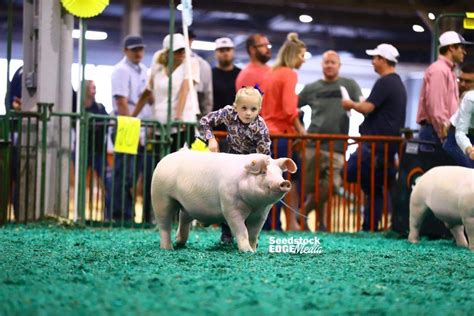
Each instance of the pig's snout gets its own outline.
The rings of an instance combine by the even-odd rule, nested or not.
[[[289,192],[291,188],[291,182],[287,180],[284,180],[284,181],[280,183],[280,190],[283,192]]]

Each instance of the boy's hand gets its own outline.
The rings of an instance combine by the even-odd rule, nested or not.
[[[474,151],[472,146],[470,146],[466,148],[465,151],[467,155],[468,155],[471,160],[474,160]]]
[[[451,125],[449,121],[448,123],[442,124],[444,125],[440,127],[440,131],[439,131],[438,135],[441,141],[442,140],[446,139],[446,138],[448,134],[449,129]]]
[[[208,147],[211,152],[219,152],[219,146],[217,140],[214,138],[210,138],[212,139],[209,139],[208,143]]]

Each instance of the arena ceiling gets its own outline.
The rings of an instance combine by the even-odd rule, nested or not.
[[[199,40],[212,41],[221,36],[229,36],[237,43],[237,60],[246,61],[245,40],[248,35],[257,32],[266,34],[274,46],[274,53],[289,31],[297,31],[308,46],[310,52],[315,56],[328,49],[347,52],[356,57],[366,58],[365,49],[375,47],[378,43],[386,42],[395,45],[401,53],[401,61],[407,62],[428,63],[431,57],[431,35],[434,29],[434,21],[427,18],[430,12],[437,16],[447,13],[461,13],[474,10],[473,0],[315,0],[194,0],[193,5],[193,28]],[[122,1],[112,0],[102,15],[88,20],[89,29],[104,31],[109,35],[106,41],[91,43],[90,48],[94,52],[89,56],[100,59],[98,52],[116,52],[120,55],[120,45],[123,34],[122,29],[125,6]],[[152,50],[161,48],[161,41],[168,32],[169,24],[169,5],[168,1],[142,0],[142,33]],[[459,19],[442,19],[441,29],[454,29],[464,34],[467,40],[474,40],[474,31],[463,30]],[[21,42],[21,23],[22,1],[14,0],[14,42]],[[7,0],[0,0],[0,31],[5,35],[6,27],[6,11]],[[299,16],[303,14],[311,16],[314,20],[309,23],[299,22]],[[417,33],[412,29],[415,24],[422,26],[425,32]],[[176,11],[176,24],[181,25],[181,11]],[[210,57],[212,52],[201,52]],[[4,36],[1,41],[6,41]]]

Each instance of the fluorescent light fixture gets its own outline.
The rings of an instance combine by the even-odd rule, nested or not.
[[[312,56],[312,54],[308,51],[306,51],[304,57],[306,60],[310,59]]]
[[[85,38],[87,40],[103,40],[107,39],[108,35],[106,32],[96,31],[86,31]],[[80,30],[76,29],[74,29],[72,33],[72,37],[76,39],[80,38]]]
[[[194,40],[192,43],[191,48],[197,50],[202,50],[211,51],[215,50],[215,44],[214,42],[204,41]]]
[[[245,21],[250,19],[249,15],[245,13],[228,12],[218,11],[212,11],[206,15],[210,18],[222,19],[237,20]]]
[[[184,6],[180,3],[181,4],[178,4],[176,8],[178,9],[176,10],[182,11],[183,7]]]
[[[415,24],[412,27],[413,31],[418,32],[424,32],[424,28],[421,25]]]
[[[303,23],[309,23],[313,21],[313,18],[311,16],[307,15],[300,15],[299,17],[299,21]]]
[[[431,20],[435,20],[436,17],[434,16],[436,15],[431,12],[428,13],[428,18]]]

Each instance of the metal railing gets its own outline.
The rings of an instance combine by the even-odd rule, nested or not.
[[[189,146],[194,140],[195,124],[172,121],[169,128],[171,134],[167,134],[168,127],[155,121],[142,120],[141,139],[137,155],[113,153],[112,145],[118,118],[111,116],[88,114],[85,119],[86,138],[82,140],[85,173],[80,175],[84,181],[76,181],[75,165],[77,161],[75,126],[80,117],[73,113],[56,113],[46,106],[34,113],[13,113],[10,118],[11,129],[10,144],[12,174],[8,183],[2,184],[9,188],[9,202],[7,208],[0,210],[9,221],[25,223],[51,216],[85,225],[96,227],[150,227],[153,223],[150,195],[151,178],[154,167],[164,155],[180,149],[186,142]],[[274,206],[269,216],[269,228],[279,229],[278,221],[291,218],[291,212],[300,213],[296,217],[301,229],[323,229],[329,232],[352,232],[362,230],[364,214],[370,213],[369,231],[390,229],[390,183],[393,178],[389,171],[397,166],[389,157],[389,148],[400,148],[403,138],[378,136],[362,137],[352,137],[341,135],[310,134],[302,137],[294,135],[272,135],[272,149],[274,158],[278,156],[277,143],[282,139],[288,140],[283,155],[299,160],[299,175],[294,181],[298,190],[297,195],[287,194],[281,217],[278,211],[280,206]],[[347,159],[343,159],[342,166],[335,166],[335,155],[345,154],[355,146],[359,149],[354,151],[358,156],[356,178],[349,182]],[[383,189],[383,207],[380,222],[376,218],[376,196],[374,191],[381,182]],[[362,148],[372,148],[369,172],[363,175]],[[84,205],[80,207],[77,183],[84,185]],[[307,151],[314,151],[314,161],[307,161]],[[368,181],[369,192],[362,191],[364,179]],[[322,154],[329,163],[322,171]],[[312,165],[315,169],[310,180],[307,175]],[[383,153],[383,159],[375,155],[376,148]],[[216,131],[216,137],[225,137],[225,133]],[[308,183],[313,185],[311,192],[307,192]],[[327,193],[321,192],[323,186],[327,188]]]

